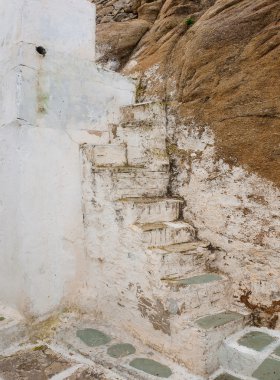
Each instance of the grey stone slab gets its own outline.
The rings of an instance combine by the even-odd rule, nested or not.
[[[264,361],[257,369],[253,374],[253,377],[259,380],[280,380],[280,361],[270,358],[268,358],[264,360]]]
[[[128,356],[135,353],[136,351],[135,347],[133,345],[129,344],[122,343],[120,344],[116,344],[108,348],[107,352],[109,356],[116,358],[120,358],[123,357]]]
[[[274,354],[280,357],[280,346],[278,346],[273,353]]]
[[[166,378],[170,377],[172,374],[172,372],[170,368],[156,361],[149,359],[141,358],[137,358],[130,362],[130,366],[136,369],[157,377]]]
[[[246,334],[238,340],[238,343],[243,346],[253,349],[256,351],[261,351],[267,347],[270,344],[275,341],[275,338],[270,335],[260,331],[252,331]]]
[[[223,280],[223,277],[220,276],[216,274],[201,274],[203,275],[199,275],[188,278],[183,279],[171,280],[169,281],[175,285],[182,286],[186,286],[195,285],[204,284],[216,281]]]
[[[109,336],[98,330],[90,328],[85,328],[87,329],[78,330],[76,333],[77,337],[81,339],[87,346],[91,347],[95,347],[103,345],[105,345],[111,341],[111,339]]]
[[[215,314],[200,318],[196,320],[196,324],[200,327],[207,330],[207,329],[216,328],[230,322],[232,322],[242,318],[242,315],[238,313],[229,311],[225,311],[227,312],[223,312],[216,314]]]
[[[241,380],[241,379],[235,376],[231,375],[227,373],[224,373],[220,375],[213,380]]]

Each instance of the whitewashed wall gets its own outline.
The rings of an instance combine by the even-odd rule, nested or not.
[[[210,241],[213,246],[218,248],[215,266],[218,270],[229,275],[232,281],[236,303],[240,305],[244,305],[244,295],[249,296],[250,303],[258,309],[257,305],[265,310],[280,300],[279,290],[280,284],[280,192],[273,184],[239,166],[229,166],[221,159],[217,161],[215,153],[215,136],[209,127],[197,125],[191,122],[187,125],[180,124],[174,125],[174,121],[171,116],[169,126],[170,150],[172,155],[173,169],[173,192],[183,197],[186,203],[184,211],[184,218],[189,221],[197,228],[199,238]],[[272,314],[278,312],[276,307],[271,307]]]
[[[16,0],[7,2],[0,0],[0,126],[0,302],[13,307],[28,315],[44,315],[71,301],[75,295],[84,272],[85,259],[84,232],[81,190],[80,143],[105,144],[109,141],[108,122],[117,119],[120,106],[132,103],[134,98],[134,84],[120,75],[102,70],[94,64],[95,22],[95,7],[86,0]],[[48,51],[44,57],[36,52],[37,45],[43,46]]]

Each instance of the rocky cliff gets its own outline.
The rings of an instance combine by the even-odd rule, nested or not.
[[[279,0],[146,0],[96,0],[98,17],[97,36],[100,62],[124,73],[136,75],[140,78],[138,95],[139,100],[153,98],[172,101],[180,117],[193,120],[200,125],[209,125],[214,133],[217,158],[222,158],[231,165],[240,165],[247,170],[271,181],[276,185],[280,186],[280,54],[280,4]]]

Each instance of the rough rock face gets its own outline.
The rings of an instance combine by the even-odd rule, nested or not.
[[[140,74],[141,78],[139,89],[140,99],[154,97],[170,101],[179,102],[177,109],[181,117],[191,118],[201,125],[209,124],[215,135],[216,153],[230,164],[241,165],[247,170],[257,174],[280,186],[280,105],[278,100],[280,90],[280,2],[276,0],[204,0],[190,1],[178,0],[136,1],[97,1],[100,24],[97,29],[97,41],[101,48],[101,61],[106,62],[114,60],[116,65],[126,73]]]

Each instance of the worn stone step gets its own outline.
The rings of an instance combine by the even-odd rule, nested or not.
[[[152,267],[157,268],[157,275],[161,278],[169,278],[180,277],[192,273],[198,273],[206,269],[206,262],[216,256],[207,248],[210,242],[196,241],[174,244],[165,246],[148,248],[147,252],[148,260],[151,266]]]
[[[109,126],[111,141],[115,143],[125,143],[127,146],[127,156],[129,165],[137,165],[142,164],[154,170],[160,170],[169,167],[169,159],[166,148],[166,137],[165,116],[162,118],[162,108],[157,104],[147,104],[135,105],[126,107],[124,110],[125,115],[121,123]]]
[[[182,221],[177,221],[173,222],[159,222],[155,223],[135,224],[131,227],[138,235],[141,239],[143,243],[150,247],[154,247],[159,246],[184,242],[188,242],[194,239],[195,231],[193,227],[187,223]]]
[[[137,122],[144,122],[143,126],[147,125],[147,121],[152,125],[161,125],[165,126],[166,122],[165,108],[163,103],[154,101],[150,101],[152,102],[147,102],[137,103],[123,107],[122,106],[121,113],[121,122],[128,126],[130,124]]]
[[[240,375],[252,377],[261,380],[266,372],[266,379],[276,379],[270,369],[278,367],[278,377],[280,374],[280,332],[276,330],[272,330],[265,328],[248,327],[227,338],[220,347],[219,354],[220,365],[227,371],[233,371]]]
[[[88,181],[84,180],[83,185],[84,197],[85,201],[93,201],[93,199],[99,199],[101,201],[105,199],[112,201],[115,201],[121,198],[134,197],[164,197],[166,194],[169,181],[169,174],[166,172],[157,172],[146,170],[142,168],[132,167],[98,167],[94,168],[90,167],[84,167],[84,170],[91,171],[90,175],[85,174],[84,177],[89,179]]]
[[[189,319],[194,319],[209,313],[216,313],[229,307],[230,293],[230,285],[228,280],[226,277],[212,273],[201,273],[194,276],[175,278],[168,278],[162,279],[162,301],[166,308],[170,308],[171,300],[175,313],[179,310],[181,315],[185,315]]]
[[[125,144],[118,145],[112,144],[108,144],[106,145],[97,145],[92,148],[92,162],[94,166],[98,167],[111,166],[116,167],[127,166],[127,149]]]
[[[119,199],[116,203],[116,208],[123,218],[125,225],[130,225],[136,223],[153,223],[158,222],[173,221],[178,219],[180,210],[180,207],[183,202],[182,200],[173,198],[164,198],[156,197],[152,198],[148,197],[133,197],[129,198],[125,198]]]
[[[235,332],[243,329],[248,322],[248,316],[228,309],[222,310],[216,313],[207,313],[198,318],[191,319],[186,317],[181,310],[174,311],[174,314],[157,300],[154,303],[145,301],[145,307],[151,307],[151,310],[145,308],[145,313],[146,317],[138,321],[136,319],[130,322],[130,328],[135,324],[134,331],[141,331],[138,336],[142,340],[151,347],[156,348],[160,348],[161,352],[172,359],[188,368],[190,372],[208,379],[210,374],[214,373],[219,367],[218,352],[223,340]],[[154,329],[150,328],[147,320],[153,324]],[[145,329],[140,327],[145,325]]]
[[[186,331],[185,336],[184,354],[182,358],[185,365],[193,372],[204,376],[208,376],[219,368],[219,360],[218,355],[220,347],[225,338],[244,327],[248,321],[248,316],[234,311],[227,310],[218,313],[206,315],[195,320],[193,327]]]

